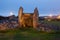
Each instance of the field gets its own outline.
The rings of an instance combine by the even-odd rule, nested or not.
[[[20,29],[10,30],[4,31],[0,31],[0,40],[60,40],[60,32],[52,32],[50,33],[38,31],[32,28],[26,29],[22,28],[24,29]],[[60,26],[59,22],[49,22],[49,23],[49,24],[53,24],[57,26]],[[44,21],[46,22],[44,23],[48,23],[48,22]]]
[[[10,30],[6,32],[2,31],[4,32],[0,33],[0,40],[60,40],[60,33],[59,32],[51,33],[41,32],[31,29],[25,29],[27,30],[23,29],[25,30]]]
[[[45,20],[42,22],[49,24],[55,25],[56,26],[60,26],[60,21],[49,21]]]

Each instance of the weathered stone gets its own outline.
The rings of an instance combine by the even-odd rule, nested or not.
[[[25,27],[29,27],[33,26],[31,27],[36,28],[38,25],[38,18],[39,16],[37,8],[35,8],[34,13],[23,13],[23,8],[21,6],[18,13],[18,21],[21,28],[22,26]]]

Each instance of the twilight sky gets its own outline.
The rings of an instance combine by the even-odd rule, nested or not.
[[[60,0],[0,0],[0,15],[5,16],[9,16],[11,12],[12,13],[15,13],[13,14],[18,15],[18,11],[20,6],[22,6],[24,8],[24,12],[26,12],[30,13],[34,12],[34,8],[37,7],[39,12],[40,17],[41,16],[45,16],[50,14],[55,15],[56,15],[60,14]]]

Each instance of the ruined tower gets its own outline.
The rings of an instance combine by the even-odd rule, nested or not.
[[[18,13],[18,21],[20,28],[22,24],[22,19],[21,21],[23,13],[23,9],[24,8],[20,7]]]
[[[38,25],[38,16],[39,18],[38,10],[39,9],[35,8],[33,16],[33,26],[35,29]]]
[[[18,13],[18,20],[20,27],[31,27],[36,28],[38,25],[38,16],[39,18],[38,10],[39,9],[35,8],[34,13],[23,13],[23,8],[21,6]]]

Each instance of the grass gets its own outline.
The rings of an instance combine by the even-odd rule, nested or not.
[[[51,33],[44,32],[38,31],[32,28],[27,29],[23,28],[22,29],[10,30],[4,31],[0,31],[0,40],[60,40],[60,31]],[[56,25],[60,26],[59,22],[60,24],[60,22],[55,21],[57,22],[54,21],[48,22],[49,21],[44,21],[44,23]]]
[[[58,26],[60,26],[60,21],[50,21],[44,20],[43,22],[48,24],[52,24]]]
[[[32,29],[22,30],[16,29],[18,30],[10,30],[5,33],[0,33],[0,40],[56,40],[54,39],[58,40],[57,39],[59,40],[60,38],[59,39],[60,35],[59,33],[52,33],[40,32]]]

